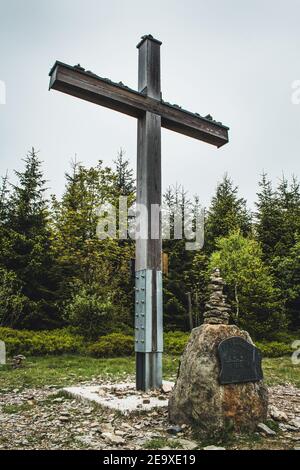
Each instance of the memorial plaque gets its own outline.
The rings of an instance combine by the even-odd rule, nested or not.
[[[263,374],[261,366],[261,353],[259,349],[240,337],[230,337],[221,342],[218,347],[218,353],[221,367],[219,379],[221,384],[229,384],[251,382],[259,381],[263,379]]]

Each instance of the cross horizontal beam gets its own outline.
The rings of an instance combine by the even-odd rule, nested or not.
[[[50,72],[50,82],[49,89],[54,89],[120,112],[134,117],[139,119],[147,111],[161,116],[161,125],[165,128],[211,144],[217,147],[220,147],[228,142],[228,132],[229,128],[211,119],[203,117],[196,113],[192,113],[183,109],[176,105],[172,105],[161,100],[154,99],[147,96],[147,89],[140,92],[134,90],[127,87],[121,83],[115,83],[106,78],[102,78],[88,71],[79,66],[74,67],[57,61],[52,68]]]

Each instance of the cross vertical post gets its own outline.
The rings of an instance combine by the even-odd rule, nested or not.
[[[161,116],[147,110],[138,120],[137,163],[137,211],[141,211],[139,215],[140,232],[136,240],[136,294],[135,317],[136,384],[137,390],[145,390],[162,387],[162,379],[163,326],[162,321],[162,255],[161,216],[160,212],[162,192],[161,185]],[[138,91],[146,96],[161,101],[160,64],[160,50],[161,42],[150,36],[144,36],[137,46],[139,52]]]

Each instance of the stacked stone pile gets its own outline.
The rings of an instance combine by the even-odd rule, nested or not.
[[[228,324],[230,316],[230,306],[226,302],[226,297],[223,293],[224,282],[220,275],[220,269],[215,269],[211,277],[210,284],[209,283],[210,296],[209,301],[205,304],[204,323],[207,324]]]

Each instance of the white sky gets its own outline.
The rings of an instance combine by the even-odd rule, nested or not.
[[[163,187],[176,182],[183,184],[191,194],[198,193],[204,205],[209,201],[219,180],[226,171],[240,187],[241,194],[253,205],[259,176],[264,169],[275,182],[284,172],[288,177],[293,173],[299,176],[300,126],[300,107],[291,103],[292,82],[300,78],[300,0],[277,1],[261,0],[216,0],[212,2],[200,0],[153,0],[146,2],[131,0],[0,0],[0,79],[6,84],[6,105],[0,104],[0,174],[22,168],[21,159],[32,146],[39,149],[51,191],[60,194],[63,188],[65,171],[74,155],[86,165],[94,165],[99,158],[109,165],[122,145],[134,168],[136,157],[136,123],[135,119],[54,91],[48,92],[48,72],[56,59],[73,65],[78,63],[101,76],[120,81],[133,88],[137,87],[137,44],[142,34],[150,34],[161,40],[163,98],[202,115],[209,114],[230,127],[230,143],[219,150],[199,141],[166,130],[162,130],[163,174]]]

